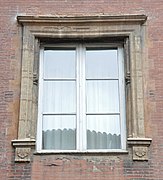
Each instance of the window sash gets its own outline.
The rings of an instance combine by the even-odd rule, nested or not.
[[[107,44],[100,44],[96,45],[92,44],[77,44],[68,46],[64,44],[65,45],[57,45],[57,47],[65,48],[66,47],[76,48],[76,78],[44,78],[43,80],[43,64],[44,46],[40,51],[40,65],[39,72],[40,76],[39,81],[39,94],[38,119],[39,123],[37,134],[37,150],[40,151],[50,151],[69,152],[69,151],[73,152],[78,151],[76,152],[97,151],[101,151],[99,152],[108,151],[117,151],[121,149],[124,150],[126,149],[126,125],[125,121],[126,117],[125,110],[125,98],[124,65],[123,50],[122,46],[118,45],[114,46],[115,47],[110,46]],[[42,97],[43,91],[42,93],[43,87],[43,81],[54,81],[52,80],[59,81],[67,80],[69,81],[73,80],[77,82],[76,90],[77,102],[76,107],[77,105],[76,113],[72,112],[72,113],[66,113],[68,114],[74,115],[76,114],[76,150],[43,150],[42,147],[42,130],[43,126],[42,121],[43,115],[47,114],[52,115],[64,115],[65,113],[43,112],[42,105],[43,95]],[[96,78],[92,80],[117,80],[118,80],[119,90],[119,105],[120,107],[119,112],[113,113],[94,113],[86,112],[85,91],[85,84],[87,80],[91,80],[93,79],[91,78],[86,78],[85,73],[86,50],[86,48],[91,48],[93,47],[97,48],[101,47],[106,48],[110,47],[110,49],[113,48],[117,48],[118,70],[118,78]],[[98,115],[96,114],[102,115],[106,114],[111,115],[119,115],[120,119],[120,126],[121,144],[121,148],[119,149],[87,149],[87,135],[86,116],[91,114],[94,115]],[[55,46],[53,46],[54,48],[55,50]]]

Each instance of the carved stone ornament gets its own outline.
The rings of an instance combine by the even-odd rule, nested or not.
[[[32,150],[34,148],[35,144],[35,140],[33,139],[25,138],[27,139],[12,140],[12,144],[15,148],[15,162],[29,162],[31,158]]]
[[[131,79],[130,72],[127,72],[126,75],[125,79],[126,83],[126,85],[130,83]]]
[[[133,149],[133,160],[148,160],[148,147],[134,146]]]
[[[15,161],[30,161],[31,148],[16,148]]]
[[[34,85],[38,85],[38,76],[35,72],[33,75],[33,83]]]
[[[148,138],[128,138],[128,144],[131,148],[132,146],[133,154],[133,160],[137,160],[141,161],[148,160],[148,149],[151,143],[152,139]]]

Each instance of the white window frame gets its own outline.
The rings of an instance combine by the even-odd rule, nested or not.
[[[126,112],[125,105],[126,107],[125,98],[125,91],[124,68],[124,54],[122,45],[116,44],[87,44],[79,43],[77,44],[62,44],[54,46],[50,45],[46,45],[40,49],[40,53],[39,74],[39,82],[38,115],[37,138],[37,144],[36,148],[38,152],[118,152],[125,151],[126,149]],[[43,73],[44,49],[45,47],[49,47],[47,48],[54,47],[52,48],[58,47],[65,48],[67,47],[76,48],[76,78],[77,90],[76,88],[77,93],[77,97],[76,122],[76,150],[57,150],[53,149],[47,150],[42,149],[42,108],[43,86]],[[121,145],[121,149],[88,149],[86,148],[87,144],[86,131],[86,123],[85,90],[85,70],[86,48],[88,47],[98,47],[117,48],[118,70],[119,78],[118,76],[119,83],[119,87],[120,113],[119,111],[120,117],[120,125]]]

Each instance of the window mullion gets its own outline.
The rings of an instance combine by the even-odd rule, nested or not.
[[[85,72],[86,56],[86,48],[83,44],[82,47],[82,63],[81,61],[82,65],[82,76],[81,74],[82,80],[82,92],[83,90],[82,97],[82,106],[83,104],[82,113],[82,134],[83,132],[82,137],[82,149],[84,152],[87,148],[87,136],[86,132],[87,134],[86,119],[86,86],[85,88],[86,84],[86,77]]]
[[[82,151],[86,150],[86,124],[85,103],[85,49],[81,43],[78,47],[78,55],[79,71],[78,73],[79,77],[79,108],[79,139],[78,137],[79,141],[78,143],[79,145],[79,150]]]
[[[80,105],[79,107],[80,103],[80,60],[79,62],[80,58],[80,51],[79,46],[77,46],[76,51],[76,86],[77,90],[76,88],[77,94],[77,104],[76,106],[77,110],[76,108],[77,113],[76,117],[77,121],[76,119],[77,126],[76,137],[76,146],[77,150],[80,150],[81,148],[80,140],[81,138],[80,131],[81,133],[80,126]]]

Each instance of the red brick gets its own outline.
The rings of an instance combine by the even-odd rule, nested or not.
[[[157,0],[97,0],[41,0],[0,0],[0,179],[3,180],[51,180],[66,180],[70,179],[77,180],[143,180],[154,180],[163,179],[163,123],[163,36],[163,0]],[[146,134],[153,139],[150,149],[149,162],[132,162],[130,155],[121,155],[117,156],[113,155],[103,156],[79,156],[69,155],[65,156],[51,155],[46,156],[34,155],[32,163],[14,163],[14,150],[11,145],[11,140],[17,138],[18,120],[19,110],[21,63],[21,44],[18,26],[16,19],[16,15],[50,15],[54,16],[59,15],[99,15],[103,14],[107,15],[128,14],[144,14],[148,16],[147,25],[147,53],[144,62],[144,95],[146,107],[145,108],[145,116]]]

